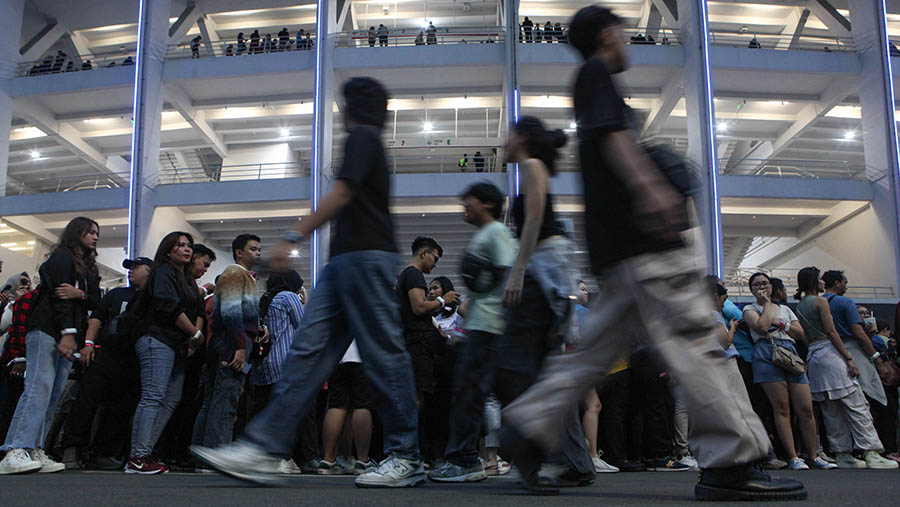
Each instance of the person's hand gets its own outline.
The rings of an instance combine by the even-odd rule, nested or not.
[[[451,290],[442,296],[446,305],[450,305],[455,302],[459,301],[459,293]]]
[[[70,334],[67,334],[62,336],[57,346],[58,353],[67,359],[71,361],[72,354],[75,352],[76,346],[74,335]]]
[[[764,290],[758,290],[755,294],[756,300],[759,305],[763,307],[763,310],[765,310],[766,305],[770,303],[770,296],[767,295]]]
[[[58,298],[63,299],[80,299],[84,296],[81,290],[67,283],[64,283],[55,289],[55,294]]]
[[[855,378],[859,377],[860,373],[858,368],[852,358],[847,361],[848,373],[851,378]]]
[[[634,201],[634,212],[638,227],[648,235],[669,239],[677,239],[680,232],[677,227],[686,221],[686,210],[683,199],[672,186],[661,181],[649,185],[636,188],[633,193]]]
[[[0,293],[0,308],[4,308],[4,310],[9,303],[11,299],[10,293],[8,292],[4,292]]]
[[[260,328],[262,332],[263,333],[254,340],[257,343],[268,343],[270,336],[267,326],[264,325]]]
[[[20,286],[14,291],[14,295],[13,300],[17,299],[22,296],[28,293],[29,291],[28,287],[26,286]]]
[[[739,322],[736,318],[732,318],[729,323],[730,333],[733,333],[732,334],[736,331],[739,326]]]
[[[285,241],[280,241],[269,251],[269,255],[266,262],[267,267],[273,272],[278,273],[282,273],[289,270],[289,259],[292,250],[296,249],[296,245]]]
[[[307,292],[305,287],[301,287],[301,288],[298,294],[302,305],[305,305],[307,300]]]
[[[85,345],[80,351],[81,357],[80,361],[83,366],[86,367],[90,366],[94,358],[95,354],[95,350],[93,346],[89,345]]]
[[[874,363],[876,369],[879,376],[882,380],[888,379],[890,375],[890,372],[887,366],[884,362],[880,360],[876,360]]]
[[[507,307],[514,308],[520,305],[524,281],[524,271],[513,270],[510,275],[504,290],[502,302]]]
[[[24,379],[24,375],[26,370],[26,362],[20,361],[13,364],[10,369],[10,377],[17,378],[21,380]]]
[[[246,357],[246,349],[240,349],[235,351],[233,359],[227,366],[240,372],[243,368]]]

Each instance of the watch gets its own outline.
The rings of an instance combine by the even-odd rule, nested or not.
[[[877,351],[871,356],[870,357],[870,361],[874,362],[877,359],[882,356],[881,355],[879,351],[878,353]]]

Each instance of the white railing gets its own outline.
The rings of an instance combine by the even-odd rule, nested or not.
[[[208,43],[204,41],[197,43],[190,41],[182,43],[169,45],[167,49],[166,58],[168,60],[230,56],[246,56],[273,53],[304,51],[309,51],[313,49],[315,44],[315,34],[308,34],[304,33],[304,37],[298,42],[294,33],[286,41],[274,35],[268,42],[264,37],[259,40],[252,40],[248,38],[219,40]]]
[[[388,28],[386,32],[379,33],[378,31],[360,30],[339,33],[332,35],[336,47],[384,47],[462,44],[497,43],[504,41],[505,28],[494,26],[481,26],[475,27],[455,26],[451,27],[436,28],[432,33],[421,27]]]
[[[765,269],[733,268],[724,268],[723,280],[730,296],[745,297],[749,298],[753,297],[748,284],[749,279],[754,273],[761,272],[765,273],[771,277],[781,279],[785,285],[789,300],[792,298],[797,289],[797,274],[800,269]],[[893,287],[874,285],[850,285],[845,296],[857,299],[892,299],[896,296]]]
[[[19,63],[16,72],[16,76],[34,76],[93,70],[110,67],[134,65],[135,51],[131,49],[123,49],[117,51],[73,56],[65,54],[61,55],[57,54],[41,60]]]
[[[788,159],[778,159],[774,161],[759,159],[746,159],[733,163],[731,167],[726,167],[729,161],[725,159],[719,159],[719,172],[723,174],[785,177],[819,179],[834,179],[875,180],[880,178],[885,172],[863,164],[840,161]]]
[[[723,46],[742,47],[750,49],[804,50],[810,50],[830,52],[857,52],[852,38],[842,37],[800,35],[794,43],[793,36],[778,34],[759,34],[746,31],[733,32],[725,31],[710,31],[710,41],[711,45]]]

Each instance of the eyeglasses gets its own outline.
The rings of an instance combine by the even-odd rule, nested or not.
[[[759,288],[769,286],[769,282],[767,281],[761,281],[759,282],[755,282],[750,286],[754,288]]]

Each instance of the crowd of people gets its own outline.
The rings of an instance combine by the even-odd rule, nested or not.
[[[40,270],[36,289],[27,273],[16,274],[3,288],[8,336],[4,345],[2,474],[61,471],[85,466],[156,475],[174,469],[220,472],[256,484],[276,484],[289,473],[355,474],[358,487],[412,487],[427,482],[473,482],[517,468],[522,486],[533,495],[559,494],[559,487],[589,486],[597,473],[700,470],[695,496],[704,500],[805,499],[803,482],[770,476],[764,469],[897,468],[897,363],[891,329],[844,295],[849,282],[840,271],[799,270],[796,310],[789,308],[783,282],[759,272],[747,280],[755,301],[737,308],[721,279],[704,275],[682,234],[690,227],[687,196],[634,140],[628,109],[610,77],[628,67],[621,20],[605,7],[593,6],[579,10],[569,27],[569,42],[585,58],[574,87],[588,252],[599,291],[591,295],[573,266],[575,248],[555,212],[552,179],[566,135],[534,117],[523,117],[510,129],[506,161],[520,165],[521,191],[505,214],[506,195],[490,182],[473,182],[461,195],[463,221],[475,229],[459,267],[467,297],[445,276],[426,280],[445,252],[435,237],[419,236],[408,247],[408,261],[398,274],[389,175],[382,139],[390,93],[373,78],[353,78],[342,86],[347,136],[342,166],[316,210],[268,247],[263,270],[263,242],[249,231],[231,242],[232,262],[211,285],[197,286],[216,255],[186,232],[174,231],[162,238],[153,258],[125,259],[129,285],[100,295],[97,261],[99,226],[88,217],[73,218]],[[308,299],[300,276],[290,268],[290,250],[327,222],[333,222],[329,259]],[[268,274],[263,295],[258,297],[256,268]]]

